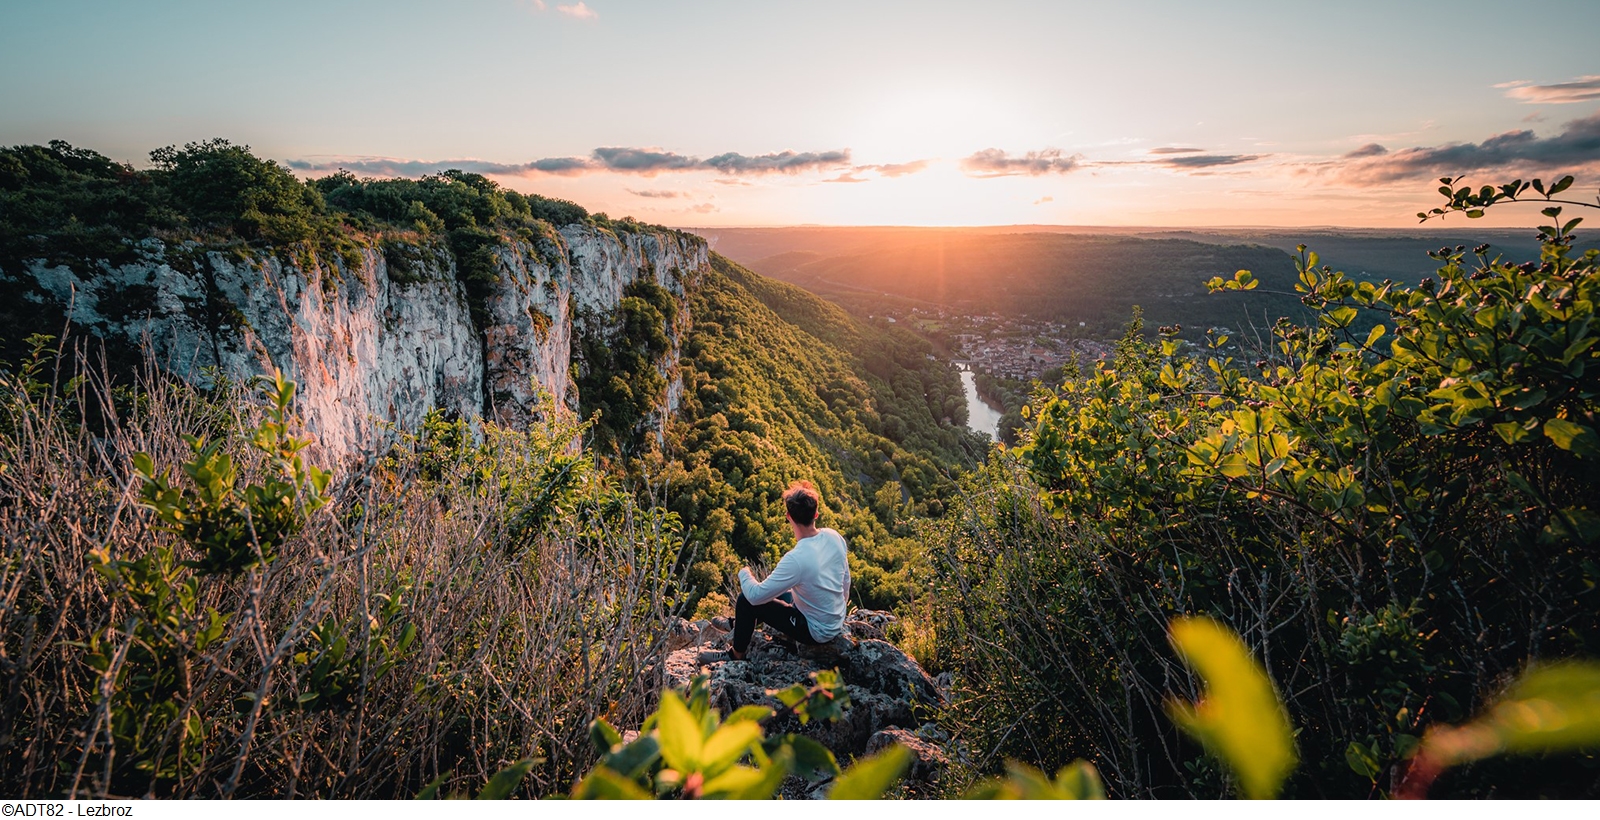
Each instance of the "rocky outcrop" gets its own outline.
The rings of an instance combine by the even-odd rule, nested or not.
[[[572,376],[574,341],[610,320],[630,283],[648,277],[680,298],[708,264],[707,246],[697,237],[661,230],[616,233],[581,223],[533,236],[507,236],[495,250],[495,281],[483,294],[477,323],[450,254],[440,246],[404,246],[396,259],[372,246],[334,259],[304,248],[263,256],[145,240],[137,246],[137,262],[57,267],[40,261],[0,273],[0,295],[70,322],[74,329],[126,348],[147,347],[166,371],[203,386],[222,376],[238,381],[278,369],[299,383],[298,410],[315,439],[319,460],[352,459],[381,446],[393,429],[413,429],[431,408],[464,418],[482,415],[517,426],[537,415],[547,393],[559,408],[578,407]],[[675,405],[677,343],[684,320],[667,330],[675,345],[658,366],[670,385],[656,420]]]
[[[847,633],[826,646],[808,646],[770,635],[758,627],[746,658],[734,661],[728,653],[731,623],[725,618],[690,622],[679,619],[668,625],[664,672],[667,686],[686,687],[696,675],[708,675],[712,705],[725,714],[745,705],[780,706],[768,692],[806,681],[813,672],[837,668],[852,703],[838,722],[815,721],[802,725],[792,717],[767,727],[769,733],[794,732],[815,738],[833,751],[842,764],[898,741],[909,747],[917,758],[907,778],[911,794],[928,794],[948,764],[941,746],[944,737],[930,720],[946,700],[946,692],[911,658],[883,638],[883,626],[895,617],[886,613],[856,610],[847,621]],[[823,786],[807,796],[821,796],[827,789]]]

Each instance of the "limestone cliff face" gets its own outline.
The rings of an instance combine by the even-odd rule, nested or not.
[[[324,460],[359,457],[382,446],[394,429],[413,429],[431,408],[466,417],[482,415],[516,426],[536,414],[541,390],[553,396],[558,408],[576,409],[579,400],[572,376],[574,340],[605,329],[630,283],[648,277],[680,298],[708,265],[707,245],[696,237],[670,232],[617,233],[576,223],[535,238],[508,237],[495,251],[495,282],[482,293],[481,327],[474,324],[469,298],[445,249],[428,246],[406,248],[405,264],[393,267],[384,253],[369,248],[347,259],[319,258],[308,252],[259,257],[144,241],[138,262],[85,270],[34,262],[18,271],[0,271],[7,297],[37,304],[43,314],[65,314],[75,329],[123,346],[149,345],[162,368],[196,384],[209,384],[218,373],[239,381],[277,368],[300,384],[299,410]],[[672,387],[657,415],[671,411],[680,388],[675,379],[681,325],[667,329],[675,346],[658,366]]]
[[[630,283],[647,278],[681,298],[710,262],[705,242],[693,236],[661,233],[613,234],[578,225],[568,225],[554,238],[508,243],[497,250],[499,282],[488,307],[492,318],[485,330],[486,383],[490,410],[496,418],[511,425],[529,420],[538,402],[537,390],[549,391],[564,406],[576,408],[578,399],[571,375],[574,335],[602,333]],[[668,395],[661,412],[675,410],[682,383],[675,377],[678,349],[688,317],[680,311],[680,325],[667,329],[674,346],[660,368],[669,381]]]

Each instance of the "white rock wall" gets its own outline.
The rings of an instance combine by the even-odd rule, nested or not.
[[[74,326],[104,338],[135,345],[147,340],[163,368],[193,383],[208,383],[210,366],[239,381],[280,368],[300,385],[298,410],[317,442],[314,455],[327,462],[360,457],[380,449],[396,429],[414,429],[430,408],[469,418],[484,413],[513,426],[533,418],[542,391],[554,396],[557,407],[576,408],[578,400],[570,375],[576,315],[605,316],[616,308],[628,283],[647,275],[680,297],[709,260],[705,242],[682,234],[613,234],[583,225],[570,225],[554,236],[509,242],[499,249],[499,281],[487,304],[489,320],[481,337],[472,323],[464,289],[452,273],[448,254],[433,249],[411,275],[421,281],[393,283],[382,253],[365,249],[358,265],[323,259],[302,266],[276,257],[241,259],[219,252],[196,253],[149,240],[142,246],[149,261],[101,269],[91,274],[37,263],[21,273],[34,281],[27,297],[67,306]],[[677,406],[677,346],[688,321],[680,310],[679,326],[670,330],[675,347],[661,367],[670,380],[669,401],[655,421]]]

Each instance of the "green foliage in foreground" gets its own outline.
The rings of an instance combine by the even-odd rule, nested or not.
[[[1262,666],[1228,628],[1209,618],[1179,618],[1170,624],[1172,646],[1206,682],[1207,689],[1199,704],[1169,702],[1169,711],[1176,723],[1235,773],[1245,797],[1274,798],[1295,765],[1294,733],[1273,683]],[[1570,662],[1536,667],[1523,674],[1481,717],[1464,727],[1434,726],[1424,738],[1399,785],[1398,797],[1423,798],[1436,778],[1450,767],[1506,753],[1528,755],[1600,748],[1600,662]],[[1364,754],[1345,755],[1351,768],[1370,767]]]
[[[775,796],[787,777],[798,777],[813,785],[831,780],[827,795],[833,800],[865,800],[882,798],[895,786],[913,761],[911,751],[896,743],[874,755],[856,760],[842,772],[832,752],[812,739],[792,733],[767,738],[764,725],[793,715],[803,725],[813,720],[840,721],[851,704],[837,672],[814,672],[812,681],[769,692],[783,707],[779,710],[753,705],[741,707],[724,720],[710,705],[708,680],[704,675],[692,681],[687,692],[664,691],[657,711],[646,718],[631,742],[602,718],[590,726],[600,763],[573,788],[574,799],[766,799]],[[1010,761],[1008,778],[983,781],[965,796],[977,799],[1104,799],[1105,793],[1093,765],[1080,761],[1060,772],[1054,781],[1026,764]]]
[[[1317,322],[1276,326],[1270,346],[1237,362],[1217,336],[1198,348],[1168,332],[1153,345],[1132,332],[1113,358],[1035,398],[1023,444],[963,484],[962,503],[936,531],[939,660],[958,673],[962,691],[947,719],[980,752],[1057,766],[1079,756],[1093,760],[1119,795],[1227,794],[1231,778],[1157,719],[1171,681],[1195,685],[1167,653],[1163,626],[1178,614],[1205,613],[1232,628],[1279,683],[1303,761],[1283,788],[1287,795],[1338,797],[1397,792],[1431,727],[1464,721],[1530,663],[1600,654],[1600,475],[1594,438],[1600,426],[1600,253],[1572,251],[1574,223],[1552,206],[1540,258],[1521,262],[1454,247],[1437,252],[1438,275],[1414,287],[1353,281],[1303,252],[1297,264],[1300,291]],[[1497,758],[1464,765],[1440,777],[1433,794],[1593,797],[1599,761],[1592,752],[1545,759]]]
[[[585,727],[598,715],[635,720],[656,692],[641,671],[660,650],[658,630],[671,609],[671,566],[683,536],[672,515],[643,508],[577,450],[582,425],[553,419],[518,432],[431,417],[375,465],[332,478],[303,459],[307,442],[293,429],[291,381],[266,380],[260,404],[225,383],[211,395],[149,375],[134,388],[115,388],[89,377],[54,386],[40,377],[51,368],[32,360],[0,376],[0,506],[20,514],[0,516],[0,666],[8,695],[0,705],[0,792],[29,797],[395,797],[434,784],[435,792],[537,796],[564,793],[594,759]]]
[[[1215,756],[1230,762],[1239,778],[1244,795],[1254,798],[1274,798],[1283,780],[1297,762],[1289,722],[1269,677],[1234,633],[1208,617],[1176,619],[1170,626],[1171,642],[1184,661],[1206,681],[1208,689],[1196,705],[1169,700],[1167,713],[1186,732],[1197,739]]]
[[[158,471],[149,453],[136,453],[133,461],[141,480],[140,501],[155,514],[162,527],[196,547],[202,556],[189,564],[203,574],[237,573],[272,563],[281,544],[301,528],[305,516],[325,506],[330,472],[305,464],[300,453],[311,441],[294,437],[289,428],[295,385],[278,374],[272,380],[260,380],[268,399],[267,418],[251,433],[249,445],[267,459],[265,480],[238,489],[238,472],[221,439],[210,441],[192,435],[184,437],[194,457],[181,465],[189,486],[173,486],[164,471]]]
[[[684,696],[671,690],[663,692],[658,709],[644,720],[636,738],[626,743],[618,731],[602,718],[591,725],[591,735],[601,758],[597,766],[574,787],[572,797],[583,799],[647,799],[653,797],[676,797],[690,799],[765,799],[774,795],[786,777],[794,775],[815,783],[842,775],[832,752],[812,739],[791,733],[765,738],[763,724],[793,714],[803,724],[813,720],[838,720],[849,707],[849,697],[836,672],[818,672],[809,683],[770,693],[784,706],[780,713],[764,706],[745,706],[723,719],[710,707],[708,681],[704,676],[695,679]],[[886,756],[894,762],[885,782],[872,796],[879,796],[909,763],[902,750]],[[871,764],[858,764],[856,778],[862,768],[875,769]],[[839,783],[848,783],[852,774],[844,773]]]

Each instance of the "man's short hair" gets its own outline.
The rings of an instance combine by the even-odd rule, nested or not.
[[[807,480],[800,480],[791,484],[782,496],[790,519],[803,526],[814,525],[820,504],[820,495],[814,484]]]

